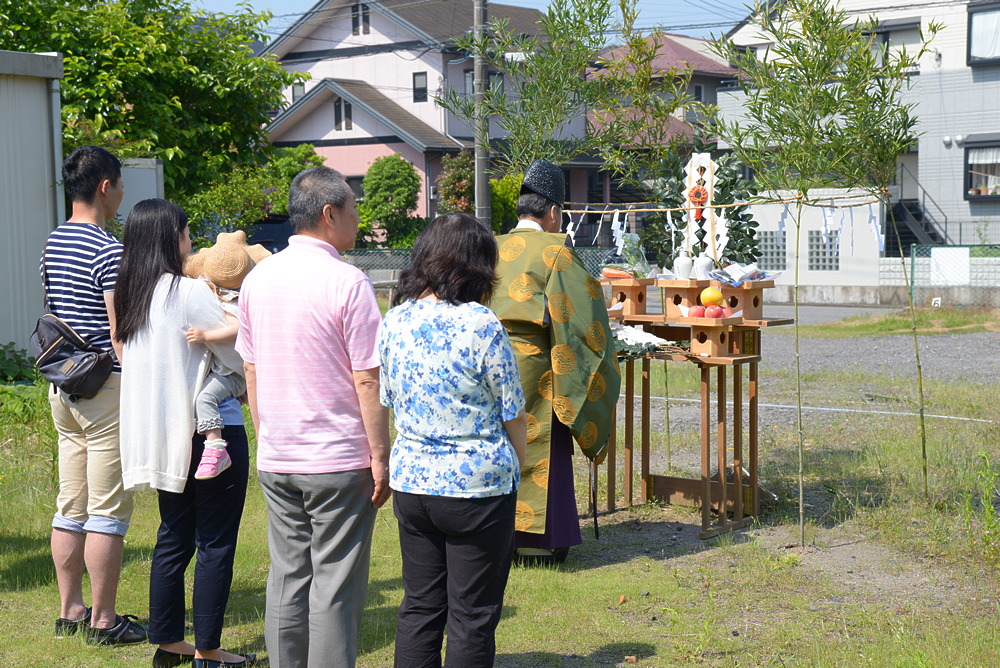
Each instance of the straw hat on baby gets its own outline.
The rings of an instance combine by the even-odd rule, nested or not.
[[[219,233],[216,244],[197,253],[189,255],[184,266],[185,275],[196,278],[203,276],[217,287],[232,289],[240,287],[244,279],[256,263],[272,254],[260,245],[248,246],[245,233],[241,230],[230,233]]]

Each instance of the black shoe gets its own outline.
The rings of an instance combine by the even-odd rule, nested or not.
[[[193,668],[238,668],[251,666],[256,663],[256,654],[249,654],[244,656],[242,661],[234,663],[204,659],[195,658],[193,664]]]
[[[172,668],[187,663],[191,663],[194,659],[194,655],[189,655],[170,652],[158,648],[155,652],[152,661],[153,668]]]
[[[86,608],[86,612],[83,618],[78,620],[71,620],[64,618],[57,619],[55,623],[55,637],[60,638],[67,637],[75,634],[80,630],[81,626],[85,629],[89,627],[92,612],[92,608]]]
[[[116,625],[109,629],[103,629],[91,627],[88,632],[87,643],[91,645],[112,646],[143,643],[147,641],[147,630],[136,622],[137,617],[130,615],[117,615],[116,620]]]

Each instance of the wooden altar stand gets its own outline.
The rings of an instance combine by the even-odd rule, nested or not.
[[[691,355],[656,353],[641,358],[642,374],[640,393],[640,504],[650,500],[702,507],[702,528],[698,537],[705,539],[750,525],[759,514],[758,459],[758,365],[761,358],[761,328],[793,324],[793,319],[762,318],[763,288],[773,287],[773,281],[754,282],[735,289],[712,281],[657,281],[657,286],[665,289],[664,314],[645,314],[646,281],[627,290],[628,281],[601,281],[611,285],[615,301],[622,301],[624,307],[609,311],[609,317],[628,325],[640,326],[662,339],[691,342]],[[701,475],[699,479],[650,474],[650,363],[655,359],[694,363],[700,370],[701,456]],[[623,457],[624,471],[623,492],[627,506],[633,505],[635,394],[634,369],[636,358],[625,360],[625,403]],[[713,319],[685,317],[679,307],[700,304],[700,291],[710,285],[722,289],[726,302],[735,310],[745,306],[748,317]],[[607,510],[615,510],[617,459],[617,408],[607,453]],[[744,459],[742,383],[745,365],[749,376],[747,452]],[[727,431],[732,428],[732,481],[727,481],[728,456]],[[731,375],[733,406],[731,428],[726,404]],[[718,468],[717,480],[711,474],[713,440]],[[711,408],[713,398],[716,403],[714,426]],[[717,377],[712,394],[712,369]],[[712,510],[717,514],[713,525]]]

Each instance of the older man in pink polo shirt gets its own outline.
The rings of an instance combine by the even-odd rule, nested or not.
[[[295,233],[287,249],[262,262],[245,279],[240,294],[240,329],[236,347],[245,360],[249,400],[258,442],[257,457],[259,477],[268,503],[270,562],[265,619],[265,639],[272,668],[354,667],[358,635],[367,589],[371,540],[376,512],[389,496],[389,445],[388,412],[379,403],[379,359],[376,343],[381,316],[371,283],[361,271],[341,259],[340,253],[354,246],[359,223],[354,195],[339,172],[318,166],[296,176],[290,189],[289,220]]]

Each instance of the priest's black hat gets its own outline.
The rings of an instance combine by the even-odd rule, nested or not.
[[[526,192],[533,192],[546,198],[561,208],[565,201],[565,183],[562,169],[548,161],[539,159],[531,163],[525,173],[521,188],[520,195]]]

